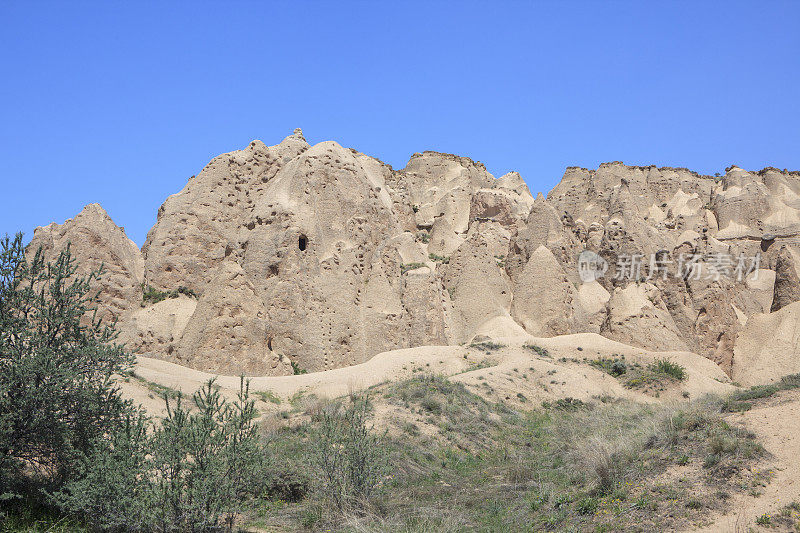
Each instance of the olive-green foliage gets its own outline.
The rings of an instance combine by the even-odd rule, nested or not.
[[[529,344],[523,344],[523,348],[530,350],[542,357],[551,357],[547,349],[537,345]]]
[[[445,264],[449,264],[450,258],[449,256],[441,256],[433,253],[429,253],[429,259],[435,262]]]
[[[469,345],[469,347],[477,349],[487,354],[489,354],[495,351],[506,347],[504,344],[498,343],[491,341],[486,341],[474,342]]]
[[[254,421],[257,414],[243,378],[237,401],[227,403],[211,379],[192,397],[195,409],[184,409],[180,396],[174,404],[165,396],[167,416],[148,433],[148,422],[141,417],[130,419],[107,439],[99,439],[90,460],[86,462],[79,478],[67,484],[58,495],[59,506],[71,514],[87,517],[98,529],[109,531],[129,531],[196,532],[231,531],[235,520],[247,500],[261,492],[263,456]]]
[[[18,506],[22,498],[30,505],[75,477],[80,467],[93,452],[94,442],[136,414],[132,406],[121,397],[112,377],[126,370],[132,359],[121,347],[113,344],[116,334],[113,328],[103,323],[93,311],[97,302],[93,288],[103,274],[102,269],[80,277],[68,246],[51,262],[47,262],[41,249],[26,257],[21,233],[12,240],[6,237],[0,241],[0,504]]]
[[[624,358],[601,358],[590,361],[590,364],[607,373],[613,376],[618,377],[626,373],[628,369],[628,366]]]
[[[306,374],[307,370],[303,368],[300,367],[296,362],[292,361],[290,362],[293,370],[293,374],[295,375]]]
[[[661,358],[643,368],[638,362],[633,365],[627,366],[624,381],[624,386],[631,388],[643,388],[648,389],[652,387],[658,388],[662,388],[665,384],[676,381],[683,381],[686,377],[686,368],[665,358]]]
[[[686,371],[684,367],[665,358],[657,360],[647,367],[652,371],[656,373],[660,373],[679,381],[685,380],[686,375]]]
[[[169,298],[177,298],[182,294],[194,298],[198,297],[196,293],[191,289],[184,286],[181,286],[171,291],[162,291],[145,284],[142,284],[142,303],[148,303],[155,304]]]
[[[152,467],[149,472],[154,493],[158,503],[157,518],[162,529],[169,531],[214,531],[224,525],[231,531],[235,517],[242,508],[242,501],[257,492],[257,482],[262,456],[254,421],[257,416],[253,402],[249,397],[249,385],[242,379],[239,395],[235,402],[226,402],[211,380],[192,396],[197,411],[190,411],[182,407],[180,397],[173,407],[167,401],[168,415],[152,436]]]
[[[722,410],[728,412],[747,411],[754,405],[751,401],[771,397],[780,391],[800,388],[800,374],[794,374],[785,376],[775,384],[763,385],[757,385],[745,390],[738,391],[730,395],[723,404]]]
[[[387,467],[385,449],[382,445],[383,436],[375,433],[367,424],[370,408],[368,396],[351,395],[349,399],[349,405],[344,406],[336,402],[331,403],[320,410],[313,421],[311,442],[313,447],[311,458],[324,499],[331,503],[339,512],[360,508],[376,491]]]
[[[425,263],[416,262],[412,262],[412,263],[401,264],[400,267],[401,271],[401,275],[409,271],[421,268],[426,266]]]

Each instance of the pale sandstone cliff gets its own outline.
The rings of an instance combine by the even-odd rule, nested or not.
[[[358,364],[383,351],[425,345],[457,345],[499,329],[522,327],[536,337],[591,332],[649,350],[690,350],[716,361],[726,372],[739,372],[747,359],[737,341],[752,345],[760,330],[754,324],[772,324],[782,332],[797,320],[793,305],[800,297],[794,258],[800,247],[800,174],[770,168],[750,173],[732,165],[721,177],[703,176],[685,169],[627,166],[618,162],[603,164],[596,170],[568,167],[562,180],[546,197],[534,198],[517,172],[495,179],[481,163],[459,156],[429,152],[413,155],[404,169],[396,170],[376,159],[329,141],[310,146],[298,130],[274,147],[255,140],[244,149],[216,157],[179,192],[165,200],[141,253],[98,205],[89,205],[76,218],[36,230],[32,244],[53,252],[69,243],[85,269],[104,264],[109,272],[102,284],[103,311],[120,322],[121,340],[131,349],[198,369],[228,374],[275,375],[292,373],[291,364],[313,371]],[[733,275],[699,280],[678,270],[678,256],[698,256],[701,272],[707,272],[713,256],[761,255],[760,271],[740,281]],[[597,252],[610,266],[604,277],[588,284],[578,277],[577,256],[583,249]],[[646,263],[638,279],[617,275],[623,258],[639,253]],[[153,304],[141,301],[143,286],[165,291],[185,287],[184,294]],[[647,276],[650,255],[665,259],[663,275]],[[797,354],[786,365],[796,367]]]

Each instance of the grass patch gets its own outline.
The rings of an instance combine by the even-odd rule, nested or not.
[[[719,493],[729,494],[751,490],[764,481],[750,467],[764,452],[751,433],[728,424],[720,410],[721,400],[696,400],[678,407],[638,404],[626,401],[593,404],[567,399],[552,402],[547,410],[519,411],[501,403],[491,403],[463,385],[440,376],[421,375],[399,382],[384,384],[373,389],[373,401],[387,404],[392,412],[405,414],[385,420],[392,430],[385,444],[392,472],[382,483],[383,489],[365,513],[338,518],[325,510],[323,497],[313,492],[303,501],[282,507],[268,521],[272,527],[365,531],[620,531],[624,530],[651,531],[682,529],[701,522],[713,510],[725,510],[730,498],[708,496]],[[288,462],[301,461],[311,433],[305,423],[297,427],[285,428],[275,440],[274,456]],[[681,479],[668,482],[659,481],[670,466],[707,463],[706,468],[688,469]]]
[[[450,258],[449,256],[441,256],[433,253],[429,253],[429,259],[437,263],[445,264],[449,264]]]
[[[182,397],[183,395],[181,391],[146,379],[131,371],[128,375],[142,384],[156,396],[164,398],[165,397],[171,401]]]
[[[281,399],[271,391],[267,390],[268,391],[251,391],[252,394],[256,396],[264,402],[267,403],[272,403],[276,405],[281,405]]]
[[[678,381],[683,381],[686,377],[686,371],[684,367],[665,358],[657,360],[648,367],[652,372],[662,374]]]
[[[522,347],[533,352],[542,357],[551,357],[547,349],[544,348],[537,345],[531,344],[524,344]]]
[[[189,296],[196,299],[198,296],[193,290],[184,286],[181,286],[171,291],[162,291],[146,284],[142,284],[142,303],[143,307],[146,303],[155,304],[167,299],[172,299],[177,298],[181,295]]]
[[[401,264],[400,266],[401,274],[405,274],[407,272],[427,266],[425,263],[417,262],[411,262],[413,263]]]
[[[626,373],[628,369],[628,365],[623,356],[622,357],[604,358],[600,358],[590,361],[589,364],[615,377],[619,377]]]
[[[753,406],[754,401],[771,397],[781,391],[800,388],[800,374],[795,374],[782,377],[777,383],[773,384],[752,386],[748,389],[735,392],[730,395],[723,404],[722,410],[726,412],[741,412],[750,410]]]
[[[667,359],[659,359],[645,367],[637,363],[630,365],[626,365],[626,371],[624,374],[623,385],[628,388],[641,390],[644,392],[653,392],[657,393],[666,389],[669,384],[685,380],[687,374],[684,367]]]
[[[469,345],[470,348],[474,348],[479,350],[487,354],[491,354],[493,352],[501,349],[506,347],[504,344],[496,343],[492,341],[484,341],[474,342]]]

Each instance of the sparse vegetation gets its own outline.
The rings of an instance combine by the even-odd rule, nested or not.
[[[730,395],[722,406],[723,410],[727,412],[739,412],[746,411],[752,408],[754,399],[755,400],[771,397],[780,391],[800,388],[800,374],[793,374],[785,376],[775,384],[763,385],[758,385],[744,390],[738,391]]]
[[[409,271],[425,267],[425,263],[415,262],[411,262],[413,263],[401,264],[400,266],[401,274],[404,274]]]
[[[625,360],[623,355],[623,357],[605,358],[601,358],[590,361],[591,365],[613,376],[618,377],[623,375],[627,372],[628,366]]]
[[[181,397],[182,395],[181,391],[146,379],[133,372],[124,372],[123,375],[134,379],[145,386],[145,387],[151,391],[151,397],[157,397],[166,398],[169,400],[175,400]]]
[[[307,374],[307,370],[303,368],[300,367],[299,364],[293,361],[290,361],[291,366],[293,371],[293,374],[296,375]]]
[[[634,389],[639,389],[645,392],[653,392],[656,394],[665,389],[671,383],[683,381],[686,377],[686,371],[684,367],[667,359],[659,359],[645,367],[637,363],[626,366],[626,371],[622,377],[624,386]]]
[[[469,346],[470,348],[474,348],[483,352],[487,354],[490,354],[505,347],[505,345],[488,340],[484,341],[473,342]]]
[[[193,298],[198,298],[198,295],[192,289],[182,286],[170,291],[164,291],[156,289],[149,285],[142,283],[142,303],[143,307],[146,303],[155,304],[167,299],[173,299],[183,295]]]
[[[727,491],[746,491],[766,481],[748,467],[764,453],[750,433],[727,423],[720,411],[720,400],[694,401],[682,408],[621,402],[590,404],[573,399],[551,402],[548,410],[516,411],[502,404],[489,402],[463,385],[440,376],[419,375],[409,379],[376,387],[371,392],[376,400],[405,414],[389,423],[389,434],[374,446],[388,457],[393,469],[375,486],[379,489],[361,513],[350,513],[345,523],[323,493],[313,491],[295,507],[279,510],[268,524],[291,524],[319,529],[367,531],[414,531],[491,530],[613,531],[633,528],[645,531],[680,529],[702,520],[708,511],[725,509],[728,498],[706,496],[717,492],[723,484]],[[282,449],[295,449],[300,456],[307,438],[313,440],[317,430],[303,426],[282,432]],[[713,454],[715,462],[700,470],[687,470],[685,477],[666,485],[660,476],[672,465],[702,464]]]
[[[274,394],[272,391],[267,390],[265,391],[253,391],[252,393],[261,399],[264,403],[272,403],[276,405],[281,405],[281,398]]]
[[[527,349],[533,352],[542,357],[551,357],[547,349],[544,348],[537,345],[529,344],[523,344],[523,348]]]
[[[311,442],[313,451],[311,460],[318,473],[322,496],[328,504],[341,512],[347,512],[363,508],[378,488],[386,469],[386,449],[382,444],[382,437],[374,432],[367,424],[370,408],[368,396],[351,395],[349,399],[349,405],[343,406],[337,402],[330,403],[316,415]]]
[[[800,387],[800,375],[788,376],[776,384],[740,391],[725,399],[705,397],[672,405],[644,405],[596,395],[592,401],[567,396],[540,403],[542,397],[502,387],[499,380],[472,380],[476,387],[428,373],[421,363],[413,378],[374,386],[367,394],[329,400],[304,389],[287,401],[292,407],[264,417],[270,429],[259,434],[255,398],[280,406],[282,400],[268,390],[251,393],[244,377],[233,400],[210,380],[186,402],[178,391],[149,381],[126,370],[127,356],[111,343],[114,330],[69,328],[71,344],[30,344],[48,347],[24,360],[8,359],[37,333],[15,314],[19,302],[35,303],[47,311],[50,300],[8,281],[9,242],[0,259],[0,354],[9,372],[0,373],[0,445],[14,453],[2,455],[0,511],[11,529],[33,531],[226,531],[253,526],[264,530],[409,531],[600,531],[685,529],[715,510],[725,510],[732,492],[758,493],[771,477],[768,470],[753,467],[766,453],[754,434],[732,422],[731,406],[763,401],[786,389]],[[588,362],[628,384],[632,378],[661,384],[686,380],[686,368],[664,358],[644,367],[616,357]],[[155,423],[117,395],[111,376],[138,381],[166,400],[167,416]],[[61,287],[51,297],[67,299],[67,322],[75,327],[85,315],[83,285],[69,285],[69,260],[60,266],[64,278],[40,278]],[[47,367],[59,388],[25,389],[30,395],[17,397],[18,376],[32,377]],[[798,504],[789,504],[777,516],[763,515],[757,523],[771,527],[797,520]],[[467,360],[505,348],[492,340],[480,340],[464,351]],[[80,372],[89,361],[102,370],[89,378]],[[61,413],[86,415],[92,425],[85,426]],[[469,371],[494,365],[492,358],[473,362]],[[516,366],[500,378],[528,377]],[[525,345],[538,356],[551,357],[544,347]],[[48,313],[34,315],[46,326]],[[47,365],[58,355],[63,366]],[[537,374],[555,377],[559,369]],[[97,412],[70,411],[89,407]]]
[[[667,359],[657,359],[655,362],[648,366],[648,367],[652,372],[662,374],[670,377],[678,381],[684,380],[686,376],[686,372],[684,367]]]
[[[448,264],[450,260],[450,257],[446,256],[441,256],[433,253],[429,253],[429,259],[437,263],[446,264]]]

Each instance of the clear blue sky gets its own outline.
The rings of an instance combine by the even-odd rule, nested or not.
[[[770,166],[800,170],[800,2],[472,2],[169,2],[0,2],[0,175],[2,179],[0,234],[23,230],[30,236],[35,226],[72,217],[87,203],[99,202],[140,246],[162,202],[217,154],[240,148],[256,137],[272,145],[300,126],[311,143],[332,139],[402,168],[412,152],[430,149],[461,154],[482,161],[496,177],[512,169],[521,172],[533,192],[552,189],[569,165],[593,167],[605,161],[689,167],[704,173],[722,172],[731,162],[752,170]]]

